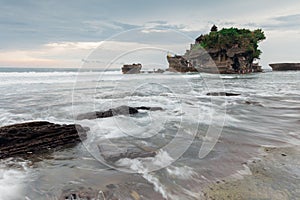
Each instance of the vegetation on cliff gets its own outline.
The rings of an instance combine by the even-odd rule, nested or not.
[[[251,31],[247,29],[229,28],[224,28],[219,31],[214,26],[209,34],[202,35],[198,38],[198,42],[195,44],[193,48],[197,48],[201,47],[205,49],[214,49],[223,50],[234,48],[239,48],[244,49],[249,53],[251,54],[253,59],[258,58],[259,58],[260,54],[261,54],[261,50],[258,49],[258,43],[266,38],[263,31],[260,29],[256,29],[258,30]]]

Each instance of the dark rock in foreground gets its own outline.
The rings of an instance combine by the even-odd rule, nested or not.
[[[138,112],[138,110],[148,110],[153,111],[162,110],[162,108],[158,107],[147,107],[143,106],[139,107],[120,106],[119,107],[110,109],[106,111],[98,111],[81,114],[77,116],[77,120],[90,119],[102,118],[106,118],[115,116],[120,115],[130,115],[137,114]]]
[[[87,129],[75,124],[68,125],[64,125],[56,124],[45,121],[39,121],[35,122],[32,122],[17,124],[6,126],[0,128],[0,159],[15,156],[27,156],[32,154],[41,153],[46,153],[53,149],[65,147],[72,147],[81,142],[81,139],[86,137],[86,133]]]
[[[221,92],[211,92],[206,94],[209,96],[239,96],[240,94],[235,93]]]
[[[296,70],[300,70],[300,63],[277,63],[275,64],[269,64],[273,71],[281,71]]]

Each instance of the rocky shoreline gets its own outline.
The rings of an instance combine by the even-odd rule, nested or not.
[[[24,159],[30,161],[30,165],[33,170],[43,163],[54,154],[61,155],[68,148],[74,147],[87,138],[87,133],[89,129],[77,124],[57,124],[45,121],[34,121],[24,123],[16,124],[0,127],[0,159],[6,160],[13,159]],[[101,173],[101,181],[93,187],[86,187],[85,185],[71,184],[67,187],[59,188],[61,191],[60,195],[54,198],[59,200],[74,199],[132,199],[136,200],[145,199],[150,199],[154,198],[158,200],[164,200],[163,196],[153,188],[156,186],[150,183],[139,174],[126,174],[116,170],[104,169]],[[157,154],[155,150],[143,149],[143,146],[127,143],[125,143],[122,152],[116,152],[114,147],[99,145],[99,152],[107,162],[113,163],[123,158],[128,158],[133,159],[139,157],[153,157]],[[111,117],[118,115],[128,115],[137,114],[139,110],[157,111],[163,109],[159,107],[153,107],[141,106],[137,107],[121,106],[104,111],[100,111],[82,114],[80,119],[97,119],[96,112],[100,118]],[[62,172],[66,169],[60,169]],[[84,175],[87,177],[90,175]]]
[[[44,121],[35,121],[33,122],[28,122],[0,127],[0,159],[17,156],[25,157],[32,156],[36,154],[47,153],[59,148],[63,148],[72,147],[76,145],[86,138],[86,133],[90,129],[77,124],[62,125]],[[138,107],[120,106],[119,107],[113,108],[106,111],[98,111],[81,114],[77,116],[77,120],[103,118],[111,117],[119,115],[131,115],[139,113],[139,110],[146,110],[153,111],[164,110],[159,107],[152,107],[142,106]],[[155,152],[147,153],[134,151],[128,152],[127,151],[119,157],[137,157],[154,156]]]

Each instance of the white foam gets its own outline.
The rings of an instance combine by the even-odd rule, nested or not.
[[[29,169],[26,162],[18,162],[20,163],[16,163],[22,167],[17,169],[7,168],[2,162],[0,165],[0,200],[15,200],[24,199],[24,185],[25,181],[27,178],[29,173]]]
[[[167,192],[167,190],[164,185],[160,182],[158,178],[150,174],[146,173],[144,173],[143,176],[146,180],[154,185],[154,190],[158,192],[166,199],[175,199],[170,197],[172,197],[170,193]]]
[[[153,164],[159,167],[163,167],[167,166],[173,162],[174,160],[168,153],[168,152],[161,150],[160,150],[154,158],[153,160]]]
[[[22,191],[22,187],[20,183],[25,177],[25,175],[23,172],[16,170],[5,170],[1,169],[0,172],[0,196],[0,200],[11,200],[20,198],[20,200],[22,196],[20,195],[19,197],[19,194],[23,193]]]
[[[88,81],[111,80],[117,80],[121,79],[120,72],[118,71],[108,71],[106,72],[0,72],[0,81],[1,79],[0,85],[18,84],[19,83],[25,84],[44,83],[71,83],[83,81]]]
[[[0,77],[41,77],[58,76],[75,76],[79,73],[77,72],[0,72]],[[89,74],[87,71],[86,74]]]
[[[160,193],[165,199],[171,199],[178,200],[182,199],[181,192],[179,191],[172,191],[160,181],[161,180],[157,177],[155,172],[149,172],[148,168],[146,167],[142,161],[145,161],[145,159],[130,159],[126,158],[118,161],[117,163],[119,166],[123,166],[128,167],[134,171],[140,173],[149,183],[153,184],[154,188],[155,191]],[[175,167],[171,166],[167,168],[167,172],[172,175],[176,176],[176,178],[183,179],[188,179],[192,177],[192,176],[197,174],[191,169],[192,168],[186,166],[184,167]],[[168,163],[173,160],[169,155],[167,152],[161,150],[154,158],[151,158],[151,162],[156,165],[164,166]],[[190,196],[195,198],[199,198],[199,193],[190,191],[181,187],[180,186],[180,190],[181,190],[186,194]]]
[[[169,175],[174,176],[177,178],[186,180],[190,179],[194,176],[197,175],[195,171],[191,168],[187,166],[180,167],[170,166],[167,168],[166,169]]]
[[[148,182],[153,184],[154,185],[154,189],[155,191],[160,193],[165,199],[169,199],[170,193],[168,193],[166,188],[165,187],[159,180],[159,179],[150,173],[148,173],[148,169],[144,166],[141,160],[137,159],[130,159],[126,158],[118,161],[118,165],[123,166],[129,166],[130,168],[131,169],[141,174],[142,174],[143,178],[145,178]]]
[[[13,72],[11,73],[0,73],[0,78],[1,82],[0,83],[2,85],[19,84],[23,84],[44,83],[63,83],[72,82],[76,79],[77,73],[75,72],[53,72],[49,73],[43,72],[44,73],[32,72],[21,73],[17,72]]]
[[[151,169],[152,171],[153,166],[155,166],[154,169],[162,167],[160,168],[162,168],[167,166],[173,162],[175,160],[165,151],[164,151],[161,149],[157,154],[155,157],[144,158],[128,159],[129,158],[120,159],[117,163],[117,165],[125,167],[128,167],[134,171],[135,171],[138,173],[148,173]]]

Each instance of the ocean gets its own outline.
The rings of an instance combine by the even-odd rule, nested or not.
[[[65,199],[64,194],[74,190],[92,191],[101,199],[106,188],[113,190],[115,196],[121,199],[201,199],[201,190],[208,185],[227,178],[241,178],[250,173],[248,167],[243,163],[261,157],[261,147],[297,147],[300,143],[300,71],[272,72],[244,75],[228,75],[164,73],[156,74],[151,73],[123,75],[120,70],[58,69],[13,68],[0,68],[0,122],[1,126],[24,122],[44,120],[61,124],[77,123],[89,128],[88,138],[74,148],[62,150],[40,157],[34,162],[18,158],[0,160],[0,200],[14,200]],[[116,151],[120,145],[131,144],[156,149],[158,153],[152,158],[122,159],[113,164],[104,162],[97,147],[103,144],[113,144]],[[116,116],[111,118],[88,120],[75,120],[78,114],[95,111],[107,110],[121,105],[162,107],[161,111],[143,111],[133,116]],[[207,96],[208,92],[224,92],[241,94],[237,96]]]

